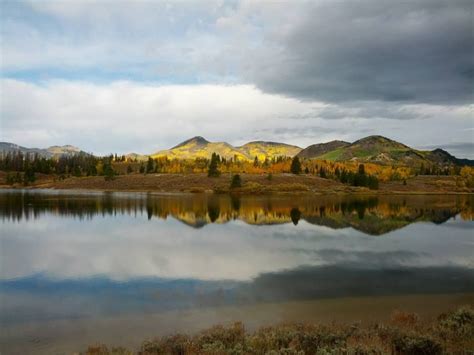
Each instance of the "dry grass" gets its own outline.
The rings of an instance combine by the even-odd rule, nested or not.
[[[139,354],[143,355],[162,354],[328,354],[458,354],[474,352],[474,310],[469,307],[462,307],[453,312],[440,315],[436,320],[423,322],[416,314],[404,312],[395,312],[388,324],[376,323],[364,327],[359,324],[332,324],[328,325],[286,324],[261,328],[252,333],[246,332],[242,323],[236,323],[230,327],[216,326],[193,336],[178,334],[144,342],[138,351],[132,351],[122,348],[109,348],[103,345],[89,347],[86,353],[90,355],[125,354]]]
[[[380,183],[379,188],[380,192],[394,192],[411,193],[416,192],[421,193],[425,192],[436,193],[451,193],[455,192],[460,193],[471,193],[474,191],[464,186],[459,186],[456,180],[459,178],[455,176],[417,176],[406,180],[406,185],[401,181],[391,181]]]
[[[405,186],[402,181],[392,182],[381,182],[378,191],[370,190],[360,187],[352,187],[330,179],[324,179],[313,175],[273,174],[270,180],[267,174],[241,174],[242,188],[230,190],[231,174],[223,174],[216,178],[210,178],[205,174],[195,174],[141,174],[119,175],[114,180],[106,181],[103,176],[85,177],[70,177],[62,180],[52,176],[37,174],[37,181],[29,187],[39,188],[76,189],[110,191],[144,191],[201,193],[206,192],[252,194],[285,193],[384,193],[473,193],[472,189],[456,184],[456,177],[448,176],[419,176],[408,179]],[[6,184],[6,176],[5,172],[0,172],[0,187],[11,187]],[[13,187],[24,187],[22,184]]]

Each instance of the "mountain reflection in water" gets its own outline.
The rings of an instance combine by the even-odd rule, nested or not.
[[[47,214],[84,219],[90,219],[96,216],[124,214],[136,216],[146,214],[149,219],[156,218],[165,219],[172,217],[193,228],[201,228],[212,223],[223,224],[237,219],[251,225],[268,225],[290,223],[297,225],[301,219],[311,224],[337,229],[351,227],[368,235],[381,235],[419,221],[426,221],[440,224],[459,214],[462,219],[469,221],[473,219],[473,207],[474,197],[469,195],[449,196],[436,195],[408,196],[305,196],[301,195],[263,196],[242,196],[197,194],[193,195],[163,195],[148,193],[86,193],[55,191],[25,191],[21,192],[9,190],[0,194],[0,218],[4,220],[14,220],[19,221],[38,218],[42,215]]]

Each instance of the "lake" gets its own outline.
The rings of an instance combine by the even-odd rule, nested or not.
[[[474,285],[474,197],[465,195],[357,196],[280,195],[276,196],[241,196],[194,194],[111,193],[39,190],[1,190],[0,195],[1,234],[0,239],[0,350],[1,354],[20,353],[67,353],[84,350],[87,345],[101,343],[137,347],[145,338],[177,332],[194,332],[212,325],[243,321],[248,328],[288,321],[369,321],[383,319],[394,309],[414,311],[428,317],[461,304],[473,303]]]

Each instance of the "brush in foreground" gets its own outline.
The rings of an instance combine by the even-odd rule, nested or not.
[[[326,325],[286,324],[261,328],[252,333],[246,332],[242,323],[236,323],[230,327],[216,326],[193,336],[178,334],[159,338],[144,342],[139,351],[132,351],[122,348],[109,348],[103,345],[89,347],[86,354],[92,355],[121,354],[138,354],[142,355],[161,354],[352,354],[437,354],[472,353],[474,349],[474,309],[470,307],[462,307],[453,312],[440,315],[436,320],[428,322],[420,320],[417,314],[397,311],[392,314],[391,321],[386,324],[378,323],[365,326],[358,324],[334,324]]]

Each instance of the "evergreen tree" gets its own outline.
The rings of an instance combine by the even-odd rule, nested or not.
[[[75,165],[73,169],[73,175],[77,177],[80,177],[81,175],[81,170],[79,166],[77,165]]]
[[[24,173],[23,180],[24,184],[27,185],[30,183],[33,183],[36,179],[35,173],[32,167],[28,167],[25,171]]]
[[[152,173],[154,169],[154,161],[150,156],[148,159],[146,170],[147,175],[148,173]]]
[[[378,179],[374,176],[369,175],[367,178],[367,187],[369,187],[369,189],[376,190],[379,188],[379,183]],[[406,181],[405,179],[405,183],[406,185]]]
[[[6,183],[9,185],[13,185],[15,182],[14,176],[9,173],[7,173],[6,178]]]
[[[115,177],[116,173],[113,168],[111,163],[109,162],[107,162],[104,166],[104,177],[106,181],[113,180]]]
[[[232,189],[236,188],[240,188],[242,185],[241,178],[239,174],[234,174],[232,178],[230,188]]]
[[[324,167],[321,166],[319,172],[319,176],[322,178],[327,178],[326,169],[325,171]]]
[[[291,167],[290,169],[291,173],[296,174],[300,174],[302,170],[301,169],[301,164],[299,158],[296,156],[294,156],[292,160]]]
[[[220,175],[220,171],[218,169],[218,164],[220,159],[218,155],[216,153],[212,153],[210,164],[208,170],[208,177],[217,177]]]

